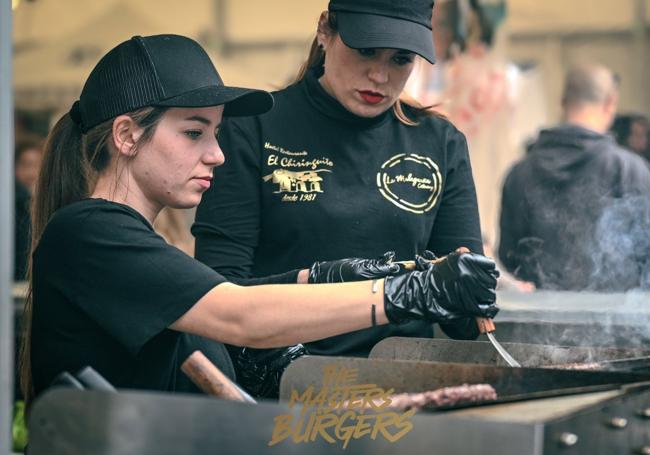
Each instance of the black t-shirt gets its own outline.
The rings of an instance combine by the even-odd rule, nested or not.
[[[222,276],[165,242],[139,213],[127,206],[99,199],[87,199],[69,205],[57,211],[49,222],[34,254],[32,342],[31,355],[35,392],[40,393],[62,370],[74,373],[89,364],[116,387],[174,391],[196,391],[191,383],[179,369],[180,365],[194,349],[201,349],[227,376],[234,377],[231,361],[224,346],[218,343],[166,328],[185,313],[212,288],[226,281]]]
[[[400,122],[391,111],[370,119],[354,116],[324,91],[315,76],[310,75],[306,79],[275,94],[275,106],[269,113],[255,117],[226,119],[220,128],[219,141],[226,157],[225,164],[215,170],[215,185],[203,196],[193,229],[196,240],[196,257],[226,277],[264,276],[290,269],[307,267],[315,261],[351,257],[377,257],[387,250],[396,250],[399,260],[408,260],[427,248],[442,256],[462,245],[482,253],[477,203],[465,138],[451,123],[439,116],[421,118],[419,126],[408,126]],[[312,343],[308,346],[311,353],[366,355],[375,343],[388,336],[432,336],[432,327],[420,321],[399,326],[387,325]]]

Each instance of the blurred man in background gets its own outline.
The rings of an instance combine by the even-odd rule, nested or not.
[[[618,144],[650,160],[650,145],[649,141],[650,125],[647,117],[641,114],[623,114],[617,116],[613,124],[611,130]]]
[[[571,69],[566,78],[562,103],[564,124],[542,131],[527,157],[513,167],[503,186],[499,256],[506,268],[519,278],[534,282],[538,288],[575,290],[585,289],[619,291],[641,286],[650,287],[649,259],[650,255],[650,171],[642,158],[618,146],[607,132],[615,116],[618,100],[618,85],[615,75],[607,68],[596,65],[586,65]]]

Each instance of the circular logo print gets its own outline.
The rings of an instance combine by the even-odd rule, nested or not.
[[[377,175],[377,185],[382,196],[401,209],[419,214],[425,213],[435,205],[440,194],[442,185],[442,177],[436,163],[430,158],[413,154],[400,154],[392,157],[382,165]]]

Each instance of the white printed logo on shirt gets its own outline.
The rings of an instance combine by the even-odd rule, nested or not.
[[[263,182],[270,182],[278,186],[273,193],[282,194],[281,202],[314,202],[320,193],[324,193],[322,173],[331,173],[334,164],[330,158],[324,156],[319,158],[310,158],[307,150],[296,151],[288,150],[283,147],[266,142],[264,148],[271,152],[267,158],[267,166],[276,167],[271,173],[262,177]]]
[[[442,184],[442,177],[438,166],[431,158],[414,154],[401,153],[392,157],[383,164],[377,174],[376,181],[379,191],[384,198],[403,210],[418,214],[422,214],[434,207],[441,192]]]

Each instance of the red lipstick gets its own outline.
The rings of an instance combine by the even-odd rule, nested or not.
[[[381,102],[386,97],[380,93],[368,90],[359,90],[358,92],[363,100],[368,103],[371,104],[377,104]]]

